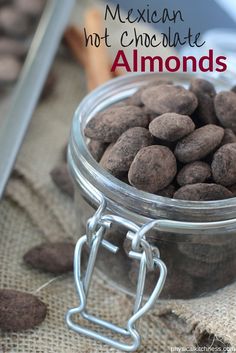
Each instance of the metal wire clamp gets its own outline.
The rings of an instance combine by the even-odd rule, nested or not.
[[[117,349],[129,352],[133,352],[140,346],[141,338],[136,326],[136,322],[145,314],[149,311],[156,301],[163,287],[167,273],[166,265],[160,260],[158,248],[152,248],[145,238],[145,230],[151,229],[149,224],[139,227],[136,224],[121,217],[113,215],[105,215],[106,205],[105,199],[92,218],[88,220],[87,229],[87,234],[81,237],[78,241],[75,249],[74,260],[74,276],[76,288],[79,297],[80,305],[69,310],[66,315],[66,322],[70,329],[76,332],[97,340],[109,345]],[[115,223],[124,226],[128,229],[127,234],[127,239],[131,240],[131,250],[129,253],[129,257],[140,261],[135,300],[132,316],[128,319],[126,327],[123,328],[89,314],[86,309],[88,294],[97,255],[100,246],[104,247],[108,250],[115,254],[120,249],[103,238],[106,231],[112,223]],[[81,326],[73,321],[73,316],[78,314],[85,319],[116,334],[123,336],[125,341],[121,342],[92,329]],[[143,297],[147,270],[154,270],[159,269],[159,277],[154,289],[148,300],[143,305]],[[83,248],[86,243],[89,245],[89,256],[86,270],[84,275],[82,275],[81,266],[81,257]],[[129,339],[130,343],[125,343]]]

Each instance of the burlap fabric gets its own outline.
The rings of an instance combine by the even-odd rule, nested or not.
[[[75,222],[72,201],[56,189],[49,176],[50,171],[61,159],[61,151],[68,137],[71,118],[76,106],[85,93],[85,81],[83,73],[76,64],[65,58],[59,58],[53,68],[60,78],[51,97],[38,106],[18,158],[15,170],[7,189],[5,198],[0,204],[0,287],[17,289],[37,294],[48,306],[48,314],[46,319],[38,328],[20,333],[0,333],[0,352],[39,353],[65,353],[116,352],[118,351],[78,335],[68,330],[64,322],[64,315],[68,308],[76,305],[78,301],[74,287],[72,274],[55,278],[51,275],[27,268],[22,260],[23,254],[31,247],[45,240],[53,240],[75,237]],[[223,347],[231,346],[236,349],[236,309],[235,305],[236,283],[208,297],[185,301],[174,301],[158,303],[153,311],[143,318],[140,328],[143,339],[140,352],[170,352],[171,348],[192,346]],[[94,279],[91,290],[92,298],[89,303],[92,312],[121,325],[132,308],[132,300],[124,294],[115,291],[97,275]]]

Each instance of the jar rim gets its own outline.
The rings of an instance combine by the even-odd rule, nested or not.
[[[169,73],[141,73],[132,73],[121,77],[112,79],[85,96],[78,106],[74,114],[72,125],[70,142],[69,147],[69,163],[72,174],[78,167],[78,158],[79,160],[79,166],[83,165],[86,171],[86,175],[91,177],[90,180],[103,186],[100,191],[105,190],[110,191],[110,197],[114,192],[122,201],[122,197],[128,198],[137,204],[145,202],[155,208],[160,207],[164,205],[168,208],[179,209],[182,213],[195,211],[210,212],[218,210],[230,211],[231,218],[236,216],[236,197],[221,200],[209,201],[191,201],[168,198],[143,191],[135,188],[118,179],[102,168],[100,164],[93,158],[88,149],[84,132],[85,123],[99,111],[103,109],[128,96],[123,92],[116,97],[116,93],[125,85],[128,90],[134,90],[134,84],[138,81],[136,88],[140,87],[146,82],[155,78],[175,79],[183,81],[188,81],[194,77],[187,73],[175,73],[174,75]],[[215,81],[219,86],[225,88],[229,82],[222,77],[216,80],[211,77],[209,78]],[[106,101],[110,98],[109,104],[104,103],[104,96]],[[71,157],[74,163],[70,163]],[[87,120],[85,118],[86,114]]]

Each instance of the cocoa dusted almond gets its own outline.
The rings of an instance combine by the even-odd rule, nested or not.
[[[159,139],[168,141],[173,142],[178,140],[189,134],[194,131],[195,125],[190,117],[174,113],[166,113],[153,119],[149,125],[149,130],[151,134]]]
[[[146,147],[142,148],[137,154],[132,163],[129,170],[128,176],[130,184],[134,186],[139,189],[146,191],[155,193],[159,190],[161,190],[170,184],[174,178],[176,174],[177,170],[176,160],[174,155],[168,147],[157,145],[153,145]]]
[[[148,121],[150,122],[156,118],[158,116],[160,116],[158,114],[149,109],[145,106],[142,107],[143,114],[144,114],[148,117]]]
[[[225,186],[230,186],[236,183],[236,143],[231,143],[233,144],[227,144],[218,149],[214,155],[211,167],[212,169],[213,178],[215,182]]]
[[[105,165],[107,162],[108,157],[109,159],[111,149],[112,149],[115,144],[116,143],[110,143],[107,147],[99,163],[101,165]]]
[[[158,79],[154,80],[151,80],[145,85],[138,89],[128,100],[130,105],[133,105],[142,107],[143,105],[143,103],[141,99],[141,96],[144,90],[148,88],[153,86],[168,85],[172,85],[173,83],[172,81],[163,79]]]
[[[31,329],[43,322],[45,318],[47,313],[47,309],[46,305],[35,296],[31,294],[10,289],[0,289],[0,329],[4,331],[19,331]]]
[[[236,118],[235,120],[236,112],[236,96],[234,92],[230,91],[224,91],[226,92],[221,92],[216,95],[215,100],[215,106],[216,114],[218,118],[221,123],[225,128],[229,128],[236,132]]]
[[[201,161],[195,161],[197,162],[190,163],[184,166],[179,172],[177,176],[177,181],[180,186],[191,184],[202,183],[209,179],[211,176],[211,170],[210,166],[206,163]]]
[[[90,140],[90,142],[88,144],[88,148],[91,154],[96,161],[99,162],[103,155],[107,147],[107,144],[97,140]]]
[[[71,177],[69,173],[68,168],[66,163],[62,163],[61,165],[54,167],[50,174],[53,181],[58,188],[64,193],[71,197],[75,196],[74,195],[74,186]]]
[[[233,197],[233,194],[226,188],[224,186],[212,183],[211,184],[203,183],[198,183],[196,184],[186,185],[177,190],[174,195],[174,198],[183,200],[196,201],[207,201],[220,200],[229,198]]]
[[[23,258],[26,263],[34,268],[42,270],[46,272],[52,272],[50,273],[60,274],[68,272],[73,270],[73,261],[75,244],[70,242],[65,241],[63,242],[53,242],[55,243],[50,242],[41,244],[36,246],[32,248],[25,254]]]
[[[236,136],[234,132],[230,129],[226,128],[224,131],[224,135],[223,139],[221,143],[221,145],[224,145],[230,143],[236,143]]]
[[[135,127],[129,129],[121,135],[115,144],[109,150],[106,154],[106,158],[102,158],[101,162],[100,164],[107,170],[112,174],[116,176],[122,175],[126,172],[128,172],[130,166],[135,156],[141,148],[148,146],[152,144],[152,139],[151,135],[147,129],[140,127]]]
[[[153,111],[158,114],[171,113],[175,113],[183,115],[190,115],[194,112],[197,107],[198,103],[196,96],[191,92],[180,86],[166,85],[159,85],[161,86],[156,86],[145,89],[142,93],[141,97],[143,104]]]
[[[157,192],[156,191],[156,195],[160,196],[165,197],[173,198],[174,192],[175,194],[176,189],[174,185],[171,184],[169,185],[163,189],[162,189]]]
[[[132,106],[120,106],[109,108],[102,112],[97,114],[95,117],[90,120],[85,129],[85,135],[90,138],[103,141],[104,142],[114,142],[118,139],[120,135],[128,129],[134,127],[147,127],[149,122],[147,116],[143,115],[142,109],[138,107]]]
[[[208,124],[194,131],[189,135],[185,137],[177,143],[175,150],[175,154],[177,158],[180,162],[186,163],[196,161],[201,159],[207,156],[211,152],[215,150],[220,144],[223,138],[224,134],[224,129],[221,127],[212,124]]]
[[[228,188],[232,193],[235,198],[236,196],[236,184],[233,185],[228,187]]]
[[[198,100],[198,106],[195,112],[195,114],[199,120],[200,120],[205,124],[218,124],[218,122],[215,111],[214,102],[214,97],[216,96],[216,92],[215,88],[212,83],[206,80],[202,79],[192,79],[191,82],[189,90],[195,94]]]

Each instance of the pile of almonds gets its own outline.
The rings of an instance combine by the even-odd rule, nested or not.
[[[212,83],[203,79],[192,79],[189,89],[176,85],[169,81],[161,79],[151,81],[136,91],[134,95],[100,112],[89,121],[85,129],[85,135],[90,139],[88,145],[90,151],[93,156],[108,172],[138,189],[162,196],[178,199],[196,201],[205,201],[225,199],[235,197],[236,183],[236,101],[235,87],[231,90],[217,93]]]
[[[45,4],[46,0],[0,0],[0,84],[3,85],[12,83],[16,81],[20,73],[24,59],[27,53],[32,36],[35,29],[35,25],[41,14]]]

